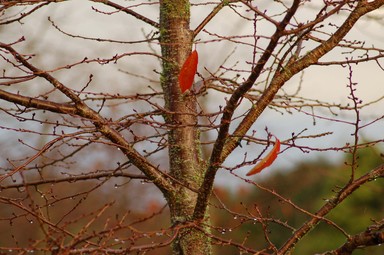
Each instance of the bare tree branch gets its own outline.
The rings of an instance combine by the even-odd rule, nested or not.
[[[106,4],[104,5],[110,6],[118,10],[126,13],[133,16],[138,19],[156,28],[158,28],[160,27],[158,23],[136,12],[129,9],[130,8],[124,7],[114,2],[106,0],[92,0],[90,1]]]
[[[81,100],[77,94],[68,88],[48,73],[35,67],[26,60],[22,55],[17,52],[10,46],[6,44],[0,43],[0,47],[8,51],[20,62],[31,71],[34,75],[42,77],[48,81],[70,99],[72,100],[77,115],[90,120],[94,124],[98,131],[102,133],[107,138],[119,146],[122,152],[130,159],[132,163],[142,171],[161,189],[168,192],[172,191],[173,189],[169,182],[164,174],[151,164],[135,150],[130,145],[115,129],[111,128],[107,121],[101,115],[90,108]],[[24,101],[20,97],[18,101]],[[35,99],[34,103],[39,103]],[[46,107],[46,103],[41,106]]]
[[[349,237],[345,244],[335,250],[322,253],[322,255],[347,255],[352,254],[355,250],[370,246],[380,245],[384,243],[384,224],[382,219],[382,221],[367,228],[367,230],[363,232]]]
[[[65,114],[75,114],[77,110],[75,107],[69,104],[57,103],[51,101],[38,99],[8,92],[3,90],[0,90],[0,99],[1,99],[21,105],[27,108],[35,108],[39,109],[46,110],[53,112]]]
[[[219,13],[221,9],[228,5],[232,3],[239,2],[239,0],[231,0],[227,1],[221,1],[204,19],[195,29],[193,32],[193,37],[196,37],[201,31],[215,16],[215,15]]]
[[[309,52],[303,57],[284,67],[282,71],[275,74],[272,82],[246,116],[237,127],[231,138],[227,139],[226,144],[223,150],[221,161],[223,161],[237,146],[240,137],[246,134],[246,133],[252,125],[271,101],[279,90],[285,83],[287,81],[296,74],[315,63],[324,55],[338,45],[338,44],[350,30],[359,18],[384,4],[383,0],[370,3],[359,2],[359,6],[355,9],[343,24],[328,40],[313,50]]]
[[[329,231],[343,239],[328,240],[325,254],[346,254],[383,243],[383,222],[380,211],[384,205],[380,199],[384,170],[379,147],[384,141],[383,135],[375,131],[384,121],[384,114],[372,110],[380,107],[384,100],[382,93],[372,95],[365,86],[361,94],[361,84],[366,82],[364,72],[369,65],[369,75],[379,77],[383,70],[384,49],[379,34],[367,35],[383,25],[370,15],[380,16],[384,0],[299,1],[252,1],[244,0],[210,1],[166,0],[154,1],[92,0],[88,1],[44,0],[12,1],[1,1],[0,20],[3,41],[0,45],[0,148],[0,229],[0,253],[105,254],[147,253],[185,255],[250,253],[255,254],[289,254],[305,247],[315,254],[321,248],[312,246],[312,239]],[[264,155],[277,155],[276,167],[283,170],[254,180],[244,176],[245,170],[261,161],[271,163]],[[323,87],[309,87],[313,77],[329,80],[315,72],[319,69],[329,72],[342,70],[332,82],[341,92],[337,99],[325,94]],[[339,154],[346,162],[333,165],[325,160],[307,163],[297,158],[314,159],[303,155],[313,152]],[[194,42],[199,39],[198,71],[182,68],[190,57]],[[228,176],[236,186],[229,191],[225,185],[214,187],[215,179]],[[197,82],[186,92],[180,85],[186,73]],[[281,147],[274,147],[274,154],[269,154],[272,132],[281,142]],[[357,31],[367,24],[372,24],[364,38]],[[257,130],[263,125],[266,138]],[[112,39],[124,35],[125,40]],[[138,31],[142,38],[130,32]],[[265,113],[267,122],[260,118]]]
[[[341,203],[345,199],[349,196],[364,184],[368,182],[374,181],[379,178],[384,178],[384,165],[380,165],[380,166],[370,171],[366,174],[355,180],[349,183],[340,190],[336,195],[336,196],[330,199],[315,213],[316,217],[314,217],[308,221],[303,224],[298,230],[293,233],[292,237],[288,239],[286,243],[280,248],[278,254],[285,254],[290,251],[303,236],[309,231],[320,221],[322,217],[326,216],[330,211]]]
[[[269,44],[257,64],[253,69],[251,74],[245,82],[235,90],[225,107],[223,111],[219,132],[211,154],[209,165],[204,178],[204,181],[199,191],[199,196],[198,200],[200,203],[196,206],[194,214],[194,219],[200,219],[204,216],[210,195],[212,189],[215,176],[217,171],[224,159],[222,155],[224,146],[227,140],[229,128],[233,114],[238,105],[238,102],[252,86],[260,74],[264,66],[267,62],[275,48],[285,28],[299,6],[300,2],[301,1],[295,0],[283,19],[277,27],[275,32],[271,38]],[[278,91],[276,90],[273,95]]]

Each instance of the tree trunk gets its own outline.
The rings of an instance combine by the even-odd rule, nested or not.
[[[196,97],[190,92],[181,93],[178,82],[178,77],[181,67],[191,52],[193,41],[193,32],[189,29],[190,9],[189,1],[183,0],[164,0],[160,2],[160,40],[163,59],[162,66],[163,70],[161,82],[164,93],[165,103],[165,107],[168,112],[164,115],[168,128],[168,137],[170,168],[170,174],[179,182],[174,184],[177,188],[177,193],[173,196],[165,194],[170,208],[171,216],[171,221],[174,226],[187,222],[191,220],[197,199],[197,191],[201,183],[204,173],[205,167],[205,163],[201,155],[201,147],[197,122]],[[191,227],[189,228],[182,228],[174,242],[173,247],[173,254],[182,254],[186,255],[197,254],[211,254],[211,247],[209,238],[202,232],[195,228]],[[204,221],[209,221],[207,216]]]

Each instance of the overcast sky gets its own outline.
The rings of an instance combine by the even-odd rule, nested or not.
[[[5,42],[10,42],[24,36],[29,40],[39,36],[39,40],[32,45],[31,51],[41,55],[42,67],[51,68],[67,62],[69,58],[80,60],[85,57],[100,56],[112,56],[118,52],[125,52],[127,46],[123,44],[97,44],[76,39],[69,40],[59,32],[51,27],[47,20],[48,16],[65,31],[79,35],[109,38],[117,40],[143,40],[143,35],[155,30],[147,26],[142,27],[142,22],[121,13],[110,15],[103,15],[91,10],[91,6],[101,6],[94,3],[90,4],[85,1],[69,1],[64,3],[54,4],[40,10],[34,15],[26,19],[21,23],[16,23],[6,28],[0,28],[0,41]],[[258,121],[254,128],[259,130],[260,137],[265,137],[264,127],[266,127],[282,140],[290,138],[292,132],[297,133],[308,127],[307,135],[319,132],[331,131],[335,134],[327,138],[308,141],[314,146],[324,147],[337,146],[352,140],[353,127],[343,124],[318,120],[314,126],[312,117],[301,114],[285,115],[269,110],[264,113]],[[333,103],[348,104],[348,68],[334,67],[311,67],[304,73],[302,86],[300,92],[301,96]],[[196,47],[200,54],[198,72],[205,77],[209,75],[204,69],[215,70],[230,53],[235,49],[234,61],[239,61],[240,68],[245,61],[251,60],[249,52],[233,45],[226,45],[218,43],[199,43],[209,38],[207,34],[203,32],[197,37],[198,43]],[[384,73],[374,62],[353,66],[353,80],[358,83],[356,95],[366,103],[378,99],[384,95]],[[223,34],[229,33],[252,34],[252,27],[243,24],[233,11],[227,8],[210,22],[207,26],[207,30]],[[383,21],[371,19],[360,22],[347,37],[366,41],[368,45],[373,45],[379,48],[384,48]],[[118,66],[111,66],[111,69],[121,68],[130,70],[140,75],[158,77],[156,73],[160,71],[159,62],[147,57],[140,56],[128,58],[119,62]],[[291,149],[278,158],[272,169],[280,168],[289,169],[302,159],[311,159],[319,157],[319,153],[304,154],[296,149]],[[362,123],[368,122],[384,114],[384,103],[382,102],[363,109]],[[95,74],[95,89],[111,89],[106,85],[112,79],[123,80],[127,77],[120,73],[113,77],[104,74]],[[214,5],[208,6],[194,6],[191,11],[192,17],[191,27],[195,28]],[[382,138],[383,123],[382,120],[361,133],[365,139]],[[136,10],[158,22],[157,4],[146,8],[137,8]],[[64,82],[71,82],[75,80],[80,84],[86,82],[88,75],[81,77],[71,77],[55,74]],[[285,92],[295,91],[300,83],[300,77],[296,76],[284,88]],[[125,82],[114,82],[118,91],[123,86],[126,91],[135,90],[135,85]],[[260,9],[267,9],[272,13],[277,10],[269,9],[271,1],[257,1]],[[321,154],[323,158],[341,159],[343,155],[332,152],[327,154]],[[128,51],[149,51],[141,45],[131,44]],[[312,17],[316,13],[311,9],[301,11],[301,18]],[[227,175],[223,173],[219,176],[218,183],[227,183]],[[342,54],[330,53],[325,59],[341,58]],[[260,33],[270,33],[270,26],[259,27]],[[351,119],[353,114],[342,114],[335,118]],[[241,149],[228,160],[242,156],[244,152]],[[215,103],[217,95],[211,93],[208,97]],[[373,17],[384,17],[384,10],[380,11]],[[212,109],[218,108],[218,105],[211,105]],[[141,81],[137,78],[133,84]],[[90,66],[88,72],[93,72]],[[324,110],[324,117],[328,114]],[[154,87],[160,85],[153,83]],[[158,46],[153,48],[158,51]],[[380,65],[384,66],[383,60]],[[126,4],[130,2],[121,1]],[[18,48],[23,49],[20,44]],[[201,1],[192,1],[196,3]]]

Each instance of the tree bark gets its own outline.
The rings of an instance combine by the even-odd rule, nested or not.
[[[168,111],[163,115],[168,126],[168,135],[170,175],[178,181],[174,183],[177,190],[176,195],[166,197],[170,208],[171,216],[171,221],[174,226],[190,221],[197,201],[197,195],[196,191],[200,187],[202,178],[204,174],[205,163],[201,155],[201,147],[197,122],[196,96],[189,91],[182,94],[178,82],[178,77],[181,67],[191,52],[193,41],[193,31],[189,30],[190,10],[190,6],[189,1],[183,0],[164,0],[160,2],[160,39],[162,55],[163,56],[161,84],[164,92],[165,108]],[[189,228],[181,228],[173,246],[173,254],[211,254],[211,247],[209,238],[200,230],[193,228],[194,224],[188,224]],[[203,220],[208,221],[207,217]]]

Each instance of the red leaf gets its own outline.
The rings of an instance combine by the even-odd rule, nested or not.
[[[246,175],[247,176],[253,175],[258,173],[262,171],[265,168],[271,165],[277,157],[277,155],[280,150],[280,140],[275,137],[276,141],[274,146],[272,150],[268,153],[268,155],[257,164],[256,164],[254,168],[249,171]]]
[[[187,90],[190,89],[193,83],[195,74],[196,74],[198,61],[198,54],[196,50],[194,50],[187,59],[183,65],[180,72],[179,77],[179,83],[182,94],[183,93]]]

